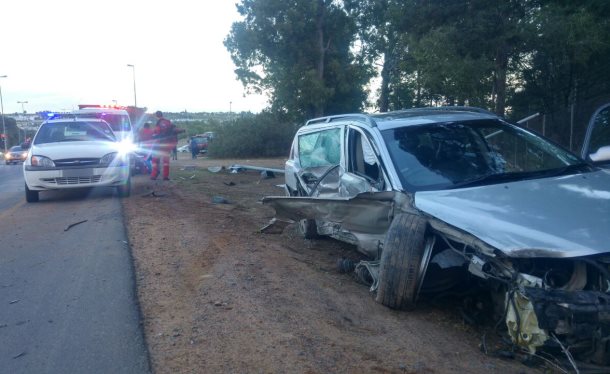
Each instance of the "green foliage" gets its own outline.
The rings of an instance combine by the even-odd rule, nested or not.
[[[234,23],[225,43],[237,68],[235,72],[248,91],[259,92],[264,90],[272,95],[272,109],[277,112],[286,113],[296,118],[302,119],[325,114],[360,111],[367,96],[364,86],[370,77],[370,71],[355,59],[350,48],[355,38],[355,22],[347,16],[346,12],[338,2],[330,0],[301,1],[267,0],[242,0],[237,7],[244,20]]]
[[[240,118],[213,128],[216,134],[208,149],[209,155],[216,158],[272,157],[287,156],[289,152],[292,140],[297,128],[288,117],[267,112],[263,112],[257,115],[246,118]]]

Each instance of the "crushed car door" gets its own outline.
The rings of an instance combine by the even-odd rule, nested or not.
[[[343,125],[331,128],[300,134],[295,141],[294,148],[295,156],[291,171],[287,170],[295,180],[296,196],[337,196],[339,187],[339,180],[344,171],[343,160]]]
[[[610,102],[598,108],[590,119],[585,139],[581,153],[582,158],[592,161],[595,164],[601,167],[610,168]]]

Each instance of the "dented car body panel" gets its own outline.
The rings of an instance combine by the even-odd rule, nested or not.
[[[410,291],[396,290],[397,297],[408,296],[407,305],[413,307],[419,293],[445,289],[464,282],[464,278],[438,283],[445,275],[458,273],[487,283],[491,293],[500,293],[506,326],[513,341],[533,353],[549,341],[559,340],[590,361],[605,365],[610,364],[610,315],[605,300],[610,300],[610,172],[599,168],[543,138],[524,129],[511,125],[489,112],[471,108],[422,108],[372,116],[353,114],[311,120],[297,132],[285,170],[287,197],[265,197],[262,202],[273,207],[282,222],[308,222],[318,233],[351,243],[371,259],[355,269],[369,269],[372,292],[406,282]],[[418,241],[407,235],[399,235],[395,222],[409,222],[426,237]],[[396,245],[402,239],[425,244],[416,252],[408,245]],[[403,268],[413,272],[413,276],[396,278],[393,274]],[[391,307],[404,305],[386,297],[380,301]],[[405,250],[408,254],[390,255],[386,253]],[[420,230],[419,220],[425,222],[425,230]],[[601,150],[605,143],[594,143]]]
[[[610,243],[608,236],[610,228],[610,173],[606,171],[599,171],[583,175],[579,174],[560,177],[531,180],[454,190],[419,192],[415,194],[415,206],[422,211],[468,233],[473,235],[511,257],[573,257],[593,255],[610,252]]]

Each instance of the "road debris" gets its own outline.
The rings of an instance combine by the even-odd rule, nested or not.
[[[16,359],[24,356],[28,353],[24,351],[25,352],[22,352],[17,355],[12,357],[14,359]]]
[[[213,204],[230,204],[230,202],[225,198],[221,196],[213,196],[211,200]]]
[[[268,170],[264,170],[260,172],[261,179],[268,179],[275,178],[275,173],[272,171]]]
[[[190,179],[194,179],[196,175],[194,173],[193,175],[188,178]]]
[[[89,220],[83,220],[69,225],[64,229],[64,233],[65,232],[69,230],[73,227],[86,222]]]
[[[140,197],[150,197],[148,196],[157,197],[163,197],[167,195],[166,193],[162,193],[154,191],[152,191],[150,192],[145,194]]]
[[[13,300],[8,303],[10,304],[14,304],[19,302],[21,300],[17,299],[15,300]]]
[[[279,169],[253,166],[249,165],[243,165],[235,164],[231,166],[230,165],[229,170],[233,173],[242,172],[240,171],[247,170],[262,171],[266,171],[274,173],[278,173],[283,174],[285,170]]]
[[[293,223],[293,222],[283,220],[279,220],[276,218],[272,218],[267,225],[266,225],[260,229],[259,230],[260,233],[271,234],[280,234],[284,232],[285,227]]]
[[[237,185],[233,182],[232,181],[228,182],[224,182],[222,183],[228,186],[233,186]]]
[[[225,169],[225,167],[223,166],[212,166],[207,168],[208,171],[213,173],[217,173]]]

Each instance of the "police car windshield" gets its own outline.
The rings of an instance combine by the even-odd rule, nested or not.
[[[49,143],[53,143],[79,141],[97,141],[101,140],[110,141],[115,141],[115,137],[107,123],[98,122],[70,121],[68,122],[62,122],[46,123],[42,125],[35,137],[33,144],[37,145]]]
[[[131,127],[129,121],[129,116],[125,115],[106,113],[79,113],[77,117],[86,118],[95,118],[102,119],[110,124],[113,131],[116,132],[130,131]]]

